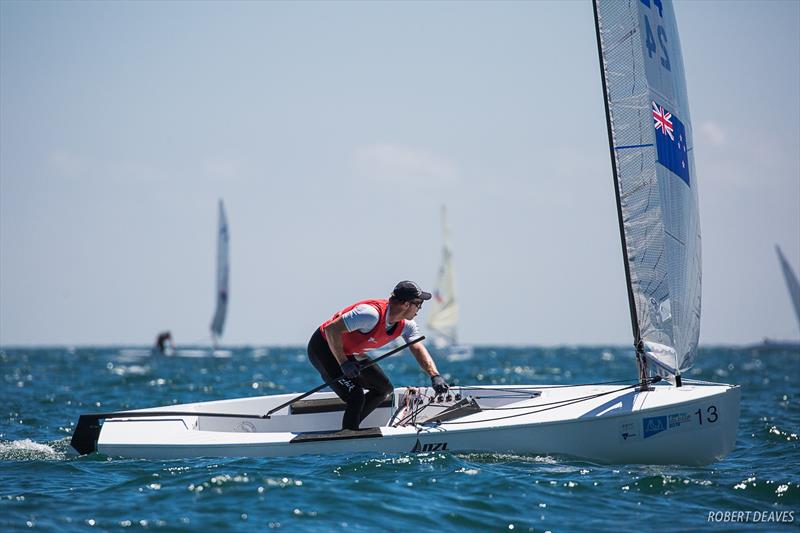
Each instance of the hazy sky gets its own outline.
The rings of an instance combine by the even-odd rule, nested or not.
[[[224,344],[304,344],[315,327],[337,310],[358,299],[386,296],[396,281],[409,278],[431,288],[441,255],[440,204],[448,204],[462,316],[461,335],[466,342],[522,344],[631,343],[631,329],[622,263],[591,2],[16,2],[0,1],[0,344],[150,344],[160,329],[171,329],[178,343],[206,341],[213,310],[217,199],[225,200],[231,232],[231,297]],[[800,1],[702,2],[676,3],[693,124],[703,243],[703,313],[700,343],[748,343],[767,338],[798,339],[800,334],[773,246],[779,243],[796,273],[800,265]]]

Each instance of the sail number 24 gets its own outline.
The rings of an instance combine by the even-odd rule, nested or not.
[[[671,71],[670,61],[667,46],[668,39],[666,31],[662,25],[656,25],[656,33],[660,47],[660,65],[668,71]],[[648,16],[644,14],[645,39],[645,43],[649,57],[652,58],[657,51],[657,46],[653,31]],[[651,9],[654,7],[657,9],[659,18],[663,18],[663,5],[661,0],[641,0],[641,3]]]
[[[718,419],[718,415],[716,406],[712,405],[706,409],[705,417],[705,421],[709,423],[715,423]],[[701,426],[704,421],[703,413],[702,409],[698,409],[695,413],[698,417],[699,422]]]

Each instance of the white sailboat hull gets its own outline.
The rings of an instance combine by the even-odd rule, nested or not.
[[[721,384],[689,385],[679,387],[660,385],[645,393],[616,386],[513,386],[455,389],[466,398],[472,398],[483,410],[438,423],[423,420],[441,411],[451,402],[435,403],[421,411],[416,424],[397,425],[396,407],[377,408],[361,425],[379,428],[364,438],[339,438],[332,433],[329,440],[314,440],[323,432],[340,428],[342,410],[291,415],[291,408],[284,408],[269,419],[201,416],[156,416],[149,418],[110,418],[104,422],[97,443],[97,451],[112,456],[153,459],[171,459],[195,457],[267,457],[339,454],[433,452],[437,451],[555,455],[613,464],[665,464],[704,465],[724,457],[735,445],[739,414],[740,387]],[[291,394],[163,407],[159,410],[259,415],[292,398]],[[334,399],[333,393],[317,393],[310,398],[311,403]],[[405,402],[406,388],[395,389],[394,406]],[[519,391],[534,392],[534,397],[524,397]],[[424,388],[416,390],[423,395],[431,393]]]

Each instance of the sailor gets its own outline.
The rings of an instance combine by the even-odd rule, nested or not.
[[[174,342],[171,335],[171,331],[165,331],[158,334],[155,344],[155,349],[162,354],[165,352],[168,341],[170,346],[173,350],[175,347]]]
[[[418,327],[414,320],[424,301],[431,299],[431,294],[423,291],[413,281],[401,281],[395,287],[388,300],[384,299],[363,300],[349,306],[336,313],[314,331],[308,344],[308,358],[326,383],[340,377],[331,384],[331,388],[346,404],[342,422],[342,429],[357,430],[361,421],[393,392],[393,386],[382,370],[377,364],[367,368],[362,367],[371,360],[364,353],[387,344],[401,336],[407,343],[420,336]],[[408,347],[420,366],[430,377],[434,391],[438,394],[446,393],[449,386],[440,375],[433,360],[421,341]]]

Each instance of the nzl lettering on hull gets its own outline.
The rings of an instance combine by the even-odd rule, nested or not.
[[[415,453],[424,452],[443,451],[447,451],[447,442],[430,443],[422,444],[418,438],[415,444],[411,451]]]

